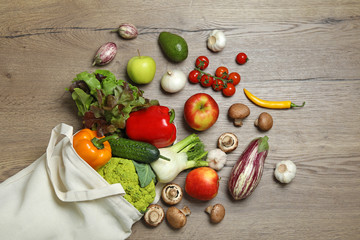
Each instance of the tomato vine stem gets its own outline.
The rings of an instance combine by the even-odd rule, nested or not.
[[[219,80],[223,82],[224,88],[228,87],[227,86],[227,83],[233,83],[232,79],[229,80],[225,79],[215,76],[203,71],[199,68],[195,67],[194,69],[200,72],[201,74],[206,75],[215,79]]]

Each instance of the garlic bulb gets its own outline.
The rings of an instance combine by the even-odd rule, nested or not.
[[[286,160],[277,163],[276,166],[274,173],[275,177],[279,182],[284,183],[289,183],[294,179],[296,172],[296,165],[290,160]]]
[[[208,38],[207,45],[210,50],[214,52],[218,52],[225,48],[226,42],[226,38],[224,32],[220,30],[213,30],[210,34]]]
[[[221,170],[225,165],[227,160],[227,154],[220,149],[214,149],[209,151],[207,157],[206,161],[209,163],[209,167],[217,171]]]

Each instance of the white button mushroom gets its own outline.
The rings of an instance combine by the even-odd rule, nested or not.
[[[177,184],[173,183],[168,183],[162,190],[162,195],[161,195],[164,202],[169,205],[174,205],[180,202],[183,196],[183,191],[181,187]]]
[[[237,148],[238,144],[238,139],[236,135],[232,133],[226,132],[227,133],[223,133],[218,139],[218,143],[217,145],[223,152],[228,153],[229,153],[233,151]]]
[[[159,225],[163,220],[165,215],[165,213],[163,209],[160,205],[155,204],[151,204],[147,209],[146,213],[144,215],[144,222],[150,226],[155,227]]]

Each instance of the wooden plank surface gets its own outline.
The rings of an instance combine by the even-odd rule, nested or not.
[[[45,152],[51,129],[59,123],[67,123],[80,130],[81,122],[76,113],[76,107],[65,89],[78,72],[95,70],[90,63],[97,48],[105,42],[113,41],[118,44],[119,50],[115,60],[104,68],[114,72],[118,78],[128,80],[125,69],[128,60],[140,49],[142,55],[153,56],[158,66],[153,83],[141,87],[146,97],[159,100],[162,104],[174,108],[177,114],[178,138],[183,138],[192,132],[186,125],[182,117],[184,103],[189,96],[198,92],[210,93],[220,105],[220,116],[215,126],[198,134],[209,149],[215,148],[218,136],[223,132],[228,131],[236,133],[241,141],[237,150],[230,154],[225,168],[218,173],[221,177],[219,195],[209,202],[198,202],[186,196],[181,205],[190,205],[192,212],[184,229],[175,232],[165,222],[155,229],[146,227],[142,221],[135,223],[130,239],[246,239],[359,239],[360,231],[360,127],[360,1],[354,0],[324,1],[297,0],[291,1],[280,0],[231,1],[56,1],[1,1],[0,6],[0,103],[0,153],[0,183],[33,162]],[[270,148],[262,180],[254,193],[245,201],[232,201],[227,189],[227,182],[232,167],[251,139],[264,135],[253,126],[253,122],[262,111],[268,111],[274,118],[274,127],[268,132]],[[238,71],[243,78],[235,96],[228,98],[198,85],[187,84],[184,90],[176,94],[165,94],[160,88],[159,82],[162,75],[167,69],[179,69],[187,73],[192,70],[196,56],[205,55],[210,59],[209,71],[214,71],[219,65],[226,65],[232,71]],[[163,31],[168,31],[182,35],[187,40],[189,47],[189,56],[183,63],[176,64],[168,62],[161,52],[157,42],[158,34]],[[290,100],[296,103],[307,102],[303,109],[279,110],[266,110],[253,105],[243,94],[242,88],[246,88],[255,94],[269,100]],[[291,184],[284,186],[277,183],[273,176],[273,170],[276,162],[286,159],[294,160],[298,168],[297,176]],[[240,128],[235,128],[226,116],[227,108],[235,102],[243,102],[251,108],[251,114]],[[227,44],[223,52],[213,53],[206,48],[207,35],[214,29],[223,30],[227,37]],[[109,31],[123,22],[131,22],[137,26],[140,34],[135,40],[125,41]],[[217,225],[210,224],[204,210],[205,206],[218,202],[225,206],[227,213],[224,221]],[[241,67],[234,62],[237,52],[245,51],[251,59]],[[183,185],[186,177],[185,171],[175,181]]]

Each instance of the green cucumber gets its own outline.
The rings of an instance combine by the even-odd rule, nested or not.
[[[160,152],[158,148],[151,144],[144,142],[137,141],[125,138],[118,138],[116,139],[110,139],[109,141],[111,148],[113,156],[127,159],[132,160],[143,163],[150,163],[155,161],[160,158],[170,160],[160,155]]]

